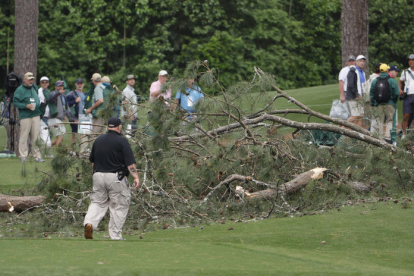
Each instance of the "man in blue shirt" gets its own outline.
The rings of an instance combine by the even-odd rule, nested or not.
[[[350,111],[350,116],[347,120],[362,127],[363,125],[363,118],[365,114],[364,107],[364,102],[368,97],[369,93],[365,93],[364,89],[365,85],[366,78],[363,69],[365,65],[366,59],[363,55],[359,55],[356,59],[356,66],[350,66],[350,70],[347,77],[347,81],[346,98]]]
[[[174,111],[178,104],[181,108],[183,110],[187,113],[189,113],[188,116],[189,121],[192,121],[195,117],[196,116],[192,113],[197,113],[196,106],[196,105],[199,101],[204,99],[204,95],[202,92],[201,88],[195,85],[193,85],[194,83],[194,78],[190,78],[188,81],[188,86],[184,92],[178,89],[175,99]]]

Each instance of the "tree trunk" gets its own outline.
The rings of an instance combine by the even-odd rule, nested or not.
[[[14,56],[14,71],[23,78],[24,74],[27,72],[32,72],[36,78],[37,70],[38,38],[38,26],[39,4],[39,0],[15,0],[15,33]],[[19,126],[18,122],[19,118],[17,109],[12,106],[10,118],[13,118],[16,123],[12,128],[13,145],[12,149],[18,157],[19,155]]]
[[[24,196],[20,197],[16,196],[9,196],[0,194],[0,212],[21,212],[30,208],[40,205],[44,204],[45,200],[45,197],[41,196]]]
[[[367,65],[368,63],[368,39],[369,29],[368,6],[368,0],[343,0],[342,3],[341,26],[342,36],[342,67],[346,66],[347,62],[347,57],[352,54],[356,56],[361,54],[367,58]]]
[[[39,0],[15,0],[15,34],[14,57],[14,71],[22,77],[27,72],[32,72],[36,77],[37,69],[38,39],[38,26],[39,4]]]

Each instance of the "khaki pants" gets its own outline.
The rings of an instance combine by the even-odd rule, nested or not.
[[[98,172],[93,175],[93,190],[90,196],[91,202],[84,220],[84,226],[88,223],[92,224],[93,229],[97,228],[99,223],[105,215],[109,207],[110,214],[109,231],[110,239],[117,240],[122,239],[122,228],[125,222],[128,213],[131,195],[128,185],[125,178],[121,181],[119,181],[116,173],[100,173]]]
[[[36,144],[36,141],[38,138],[40,130],[40,115],[32,118],[20,119],[20,127],[19,150],[19,158],[28,158],[28,142],[27,140],[30,133],[30,138],[32,146],[32,154],[36,159],[41,157],[40,151]]]
[[[93,124],[92,131],[93,134],[101,134],[103,130],[103,127],[105,124],[104,120],[101,118],[93,118],[92,121]],[[96,125],[103,125],[101,126],[94,126]]]
[[[383,105],[381,105],[372,108],[373,118],[372,117],[373,120],[371,124],[371,133],[377,134],[381,138],[391,139],[391,135],[390,133],[392,128],[393,122],[393,118],[395,111],[395,110],[394,106],[386,104]],[[385,132],[384,129],[384,124],[385,126]]]

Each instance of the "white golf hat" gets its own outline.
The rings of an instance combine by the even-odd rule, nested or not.
[[[49,82],[50,81],[48,77],[44,76],[42,77],[41,77],[40,81],[48,81]]]
[[[366,60],[366,58],[362,55],[358,55],[356,59],[357,60],[363,59]]]
[[[162,70],[159,72],[159,76],[169,75],[168,74],[168,72],[166,70]]]

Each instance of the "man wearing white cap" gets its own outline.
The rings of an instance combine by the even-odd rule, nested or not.
[[[36,162],[45,162],[41,157],[40,151],[36,144],[40,130],[40,101],[37,92],[34,88],[33,85],[35,77],[32,72],[27,72],[24,76],[22,85],[17,88],[14,94],[13,103],[15,107],[19,110],[20,135],[19,140],[19,155],[21,162],[26,162],[28,155],[28,141],[29,133],[32,143],[32,153]]]
[[[48,99],[50,94],[50,90],[48,89],[49,85],[49,78],[45,76],[43,76],[40,80],[40,86],[41,86],[38,90],[38,95],[41,105],[41,109],[42,115],[41,113],[40,128],[40,138],[45,145],[49,147],[51,147],[51,140],[49,134],[49,129],[47,128],[48,122],[48,118],[50,115],[50,110],[48,105],[47,104]]]
[[[367,95],[364,95],[364,82],[366,81],[365,74],[363,70],[365,63],[366,59],[363,55],[359,55],[356,59],[356,66],[350,66],[350,70],[347,77],[347,87],[345,96],[349,106],[351,115],[347,120],[358,125],[362,127],[363,125],[364,108],[364,104],[362,98],[367,98]]]
[[[161,96],[166,100],[171,100],[171,88],[167,88],[165,92],[163,92],[162,86],[166,84],[168,77],[168,72],[162,69],[159,73],[158,77],[158,81],[152,83],[150,89],[150,101],[153,101]],[[170,105],[167,103],[166,101],[167,105]]]

